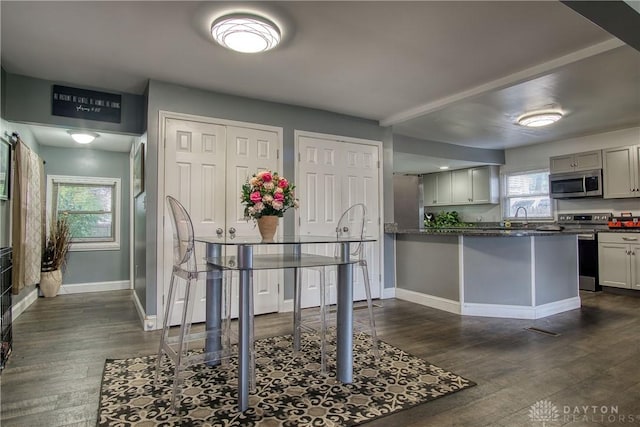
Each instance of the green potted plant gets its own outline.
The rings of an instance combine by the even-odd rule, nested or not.
[[[45,297],[56,297],[62,283],[62,272],[66,263],[66,259],[70,245],[71,236],[68,221],[66,216],[60,216],[51,228],[43,246],[42,255],[41,272],[40,289]]]

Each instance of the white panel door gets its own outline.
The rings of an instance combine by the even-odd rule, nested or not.
[[[226,205],[226,232],[233,228],[237,236],[255,236],[258,232],[255,222],[244,219],[244,207],[241,203],[240,198],[242,185],[246,183],[248,177],[260,170],[266,169],[279,172],[279,138],[275,132],[241,127],[227,126],[227,186],[229,190]],[[253,272],[254,302],[254,314],[260,314],[278,311],[278,284],[282,282],[283,274],[282,270],[265,270]],[[234,273],[232,296],[232,316],[237,318],[238,300],[237,283],[238,276]],[[278,253],[283,248],[275,245],[254,248],[254,254]],[[282,233],[283,225],[280,219],[278,234]],[[227,249],[235,251],[234,246]]]
[[[380,210],[379,195],[379,158],[377,146],[351,143],[342,143],[341,151],[344,155],[340,156],[346,161],[342,178],[343,186],[346,190],[342,195],[342,213],[355,203],[363,203],[367,209],[367,221],[365,225],[365,234],[379,239]],[[364,247],[370,277],[372,298],[380,298],[380,241],[373,243],[367,243]],[[362,300],[367,298],[364,289],[364,281],[361,268],[356,268],[354,278],[354,300]],[[335,269],[332,269],[330,280],[331,286],[335,288]],[[331,292],[332,300],[336,292]]]
[[[364,203],[367,208],[368,219],[366,227],[367,234],[378,237],[380,208],[379,206],[378,147],[374,145],[358,144],[301,135],[298,140],[299,160],[296,195],[300,200],[300,214],[299,233],[309,235],[330,235],[334,233],[341,214],[350,206],[357,203]],[[380,294],[379,266],[380,262],[379,242],[364,245],[368,264],[373,298],[378,298]],[[303,292],[303,307],[317,306],[319,302],[319,272],[305,269],[302,276]],[[354,300],[365,300],[362,271],[357,267],[354,278]],[[334,245],[318,245],[314,247],[304,246],[304,252],[333,256],[335,252]],[[330,287],[331,301],[335,301],[336,268],[326,268],[326,280]]]
[[[335,142],[309,137],[300,137],[298,141],[299,161],[298,175],[296,179],[296,196],[300,202],[299,214],[300,222],[299,234],[308,235],[330,235],[335,233],[336,226],[342,212],[342,203],[341,199],[342,187],[341,166],[337,163],[340,156],[339,147]],[[302,307],[319,306],[319,297],[320,269],[303,269],[301,282],[303,286],[302,299]],[[303,247],[304,252],[328,256],[335,256],[335,250],[334,245],[307,245]],[[335,283],[335,274],[334,269],[325,269],[329,283],[334,276],[333,283]]]
[[[279,139],[276,133],[272,132],[186,120],[167,119],[165,123],[165,195],[175,196],[186,208],[192,218],[195,235],[215,235],[218,228],[227,233],[233,227],[238,235],[249,235],[257,233],[252,222],[244,220],[240,197],[241,187],[247,176],[262,168],[276,169],[278,165],[277,158]],[[267,272],[255,272],[254,277],[254,308],[256,314],[278,311],[278,285],[281,281],[282,273],[274,270]],[[158,291],[164,293],[166,302],[173,260],[172,231],[169,215],[165,205],[164,248],[164,287]],[[193,314],[193,322],[203,322],[205,318],[205,303],[204,286],[198,286],[197,302]],[[237,274],[234,274],[232,315],[237,315]],[[205,257],[205,246],[198,243],[196,247],[197,257]],[[172,323],[178,323],[177,313],[181,312],[180,301],[174,311]],[[184,295],[184,283],[178,289],[178,295]],[[229,254],[235,254],[235,247],[229,247]]]
[[[181,202],[190,214],[196,235],[216,235],[216,228],[225,228],[225,199],[226,195],[225,178],[225,159],[226,135],[224,126],[173,119],[167,119],[165,126],[165,195],[173,196]],[[164,293],[166,304],[173,263],[173,243],[171,217],[164,203],[164,287],[157,290]],[[193,312],[193,322],[202,322],[205,318],[205,297],[203,283],[197,287],[197,302]],[[182,298],[176,303],[171,324],[179,323],[179,315],[182,310]],[[184,281],[178,280],[177,294],[183,297],[185,288]],[[199,243],[196,246],[196,256],[203,257],[205,253],[204,245]]]

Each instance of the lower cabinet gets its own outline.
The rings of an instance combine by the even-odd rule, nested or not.
[[[622,288],[640,290],[640,233],[598,233],[598,239],[599,261],[599,277],[600,285]]]

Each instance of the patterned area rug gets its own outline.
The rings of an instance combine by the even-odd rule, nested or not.
[[[335,379],[335,360],[329,359],[327,375],[320,373],[319,343],[314,335],[303,334],[305,348],[297,356],[292,355],[292,336],[279,336],[256,341],[256,361],[257,383],[256,391],[250,395],[250,408],[243,413],[237,413],[237,360],[233,359],[228,367],[212,367],[197,365],[190,368],[191,376],[185,380],[185,390],[180,405],[179,416],[168,411],[171,381],[170,367],[165,369],[162,383],[157,389],[152,385],[156,356],[150,356],[106,361],[101,389],[98,426],[259,426],[354,426],[471,387],[475,383],[424,361],[386,343],[380,342],[381,360],[377,363],[371,354],[369,337],[360,335],[354,336],[354,380],[352,384],[342,384]]]

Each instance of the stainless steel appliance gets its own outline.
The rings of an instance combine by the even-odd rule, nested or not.
[[[606,230],[608,222],[612,214],[610,213],[564,213],[558,215],[558,223],[564,225],[565,229],[579,231],[578,237],[579,285],[580,290],[596,291],[600,291],[598,271],[598,253],[597,230]]]
[[[394,221],[401,228],[419,229],[424,228],[424,208],[423,181],[422,176],[410,175],[394,175],[393,179],[394,191]]]
[[[551,197],[556,199],[569,198],[592,197],[602,197],[603,193],[602,182],[602,169],[556,174],[551,174],[549,178],[550,190]]]

